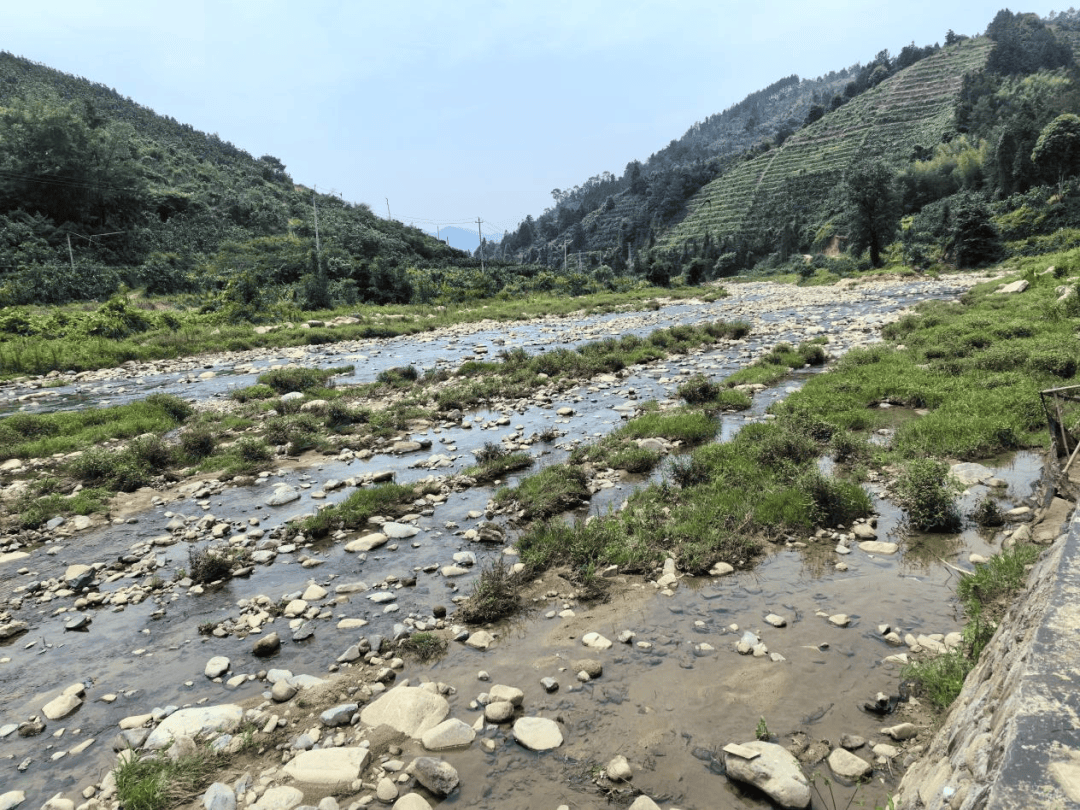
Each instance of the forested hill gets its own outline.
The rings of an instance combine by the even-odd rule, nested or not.
[[[293,184],[282,161],[270,154],[257,158],[230,143],[140,105],[101,84],[64,73],[5,52],[0,52],[0,271],[5,281],[0,293],[3,303],[35,303],[94,297],[112,292],[120,281],[156,292],[211,290],[240,302],[291,286],[309,306],[343,300],[409,300],[405,266],[455,263],[466,256],[416,229],[378,218],[367,208]],[[314,260],[316,208],[322,261]]]
[[[1059,186],[1073,171],[1055,172],[1047,149],[1039,166],[1032,156],[1041,135],[1058,116],[1080,112],[1080,81],[1073,50],[1080,41],[1080,13],[1070,12],[1042,20],[1035,15],[1001,11],[990,21],[984,35],[973,39],[946,32],[943,45],[907,46],[896,57],[883,50],[870,61],[808,83],[791,75],[698,125],[643,163],[631,162],[621,177],[602,174],[569,191],[554,190],[555,204],[540,216],[527,218],[500,246],[504,254],[559,265],[565,253],[583,267],[608,265],[620,273],[626,268],[658,280],[686,272],[698,278],[783,265],[792,257],[850,249],[854,261],[867,247],[872,264],[881,264],[885,247],[903,235],[904,258],[916,265],[988,261],[1002,252],[1000,242],[1053,232],[1076,213],[1062,205],[1045,215],[1008,216],[1014,209],[1048,204],[1053,190],[1026,201],[1018,198],[1057,180]],[[987,225],[978,250],[957,252],[955,227],[961,212]],[[883,201],[878,211],[860,210],[858,189],[869,189],[862,202]]]

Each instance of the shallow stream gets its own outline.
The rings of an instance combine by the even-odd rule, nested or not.
[[[357,371],[341,383],[371,381],[382,368],[410,364],[426,368],[521,345],[530,351],[699,320],[755,318],[755,330],[744,344],[635,368],[630,376],[596,379],[544,407],[471,413],[472,429],[443,425],[414,436],[433,442],[424,453],[345,462],[330,458],[310,467],[281,470],[254,487],[230,488],[200,501],[188,498],[152,508],[130,522],[57,538],[20,562],[0,564],[0,601],[24,597],[13,618],[31,623],[30,631],[0,646],[0,730],[39,712],[46,701],[75,681],[87,685],[87,701],[73,716],[50,723],[40,737],[0,737],[2,788],[24,790],[31,808],[59,792],[73,799],[114,765],[110,743],[122,718],[162,707],[256,699],[267,687],[254,679],[233,689],[205,678],[202,670],[211,656],[229,656],[233,674],[254,673],[268,665],[249,654],[254,639],[201,637],[198,625],[239,616],[238,601],[265,594],[275,602],[315,582],[331,590],[341,582],[417,579],[415,587],[389,588],[397,597],[388,607],[369,602],[370,590],[326,602],[311,639],[292,643],[286,618],[272,622],[285,644],[269,665],[320,677],[359,636],[393,637],[406,616],[430,624],[432,609],[467,591],[475,574],[446,579],[438,571],[460,551],[473,551],[481,564],[505,550],[466,541],[459,533],[478,524],[494,490],[479,486],[417,511],[418,535],[359,556],[330,541],[278,554],[272,563],[197,596],[177,588],[137,604],[94,610],[88,632],[64,632],[74,597],[39,600],[24,593],[28,584],[61,576],[69,564],[115,561],[134,545],[163,534],[171,517],[211,515],[232,522],[258,521],[263,531],[345,496],[343,490],[312,499],[326,481],[391,469],[400,483],[463,469],[485,442],[532,435],[554,425],[562,434],[555,442],[531,445],[539,466],[561,461],[571,445],[610,433],[637,402],[672,397],[680,380],[698,371],[720,380],[777,342],[827,334],[834,353],[875,338],[880,323],[919,299],[954,296],[966,283],[913,282],[815,305],[772,298],[758,288],[711,304],[678,304],[653,312],[587,318],[574,323],[515,324],[462,335],[432,336],[207,359],[217,377],[199,380],[186,371],[57,387],[44,400],[18,400],[28,389],[12,385],[0,392],[10,407],[59,408],[119,402],[160,389],[208,399],[254,382],[257,370],[288,361],[324,366],[356,363]],[[833,542],[773,550],[753,571],[712,579],[684,579],[671,597],[641,579],[625,578],[609,603],[582,606],[552,574],[550,591],[529,613],[498,628],[499,641],[485,653],[456,644],[434,665],[410,666],[398,677],[439,680],[456,688],[451,715],[472,723],[478,712],[468,704],[491,685],[477,679],[478,670],[525,691],[525,712],[560,719],[567,743],[551,754],[535,755],[508,742],[505,728],[484,731],[500,742],[490,754],[477,745],[444,755],[461,773],[461,789],[444,804],[463,807],[543,809],[604,805],[590,775],[618,753],[635,766],[633,785],[666,807],[766,807],[718,775],[714,757],[726,743],[751,740],[760,717],[783,743],[794,730],[835,743],[844,732],[879,741],[882,720],[860,709],[877,692],[896,693],[899,668],[881,661],[899,650],[884,643],[878,625],[887,624],[900,633],[948,633],[962,626],[954,598],[956,568],[969,569],[968,554],[992,554],[1000,540],[971,530],[952,538],[903,537],[898,510],[876,497],[879,538],[901,541],[902,554],[872,557],[855,547],[838,573]],[[1008,507],[1023,504],[1041,474],[1039,457],[1022,452],[996,472],[1010,484],[996,493]],[[718,432],[723,439],[802,383],[799,375],[756,397],[750,413],[725,416]],[[591,512],[615,508],[639,481],[628,477],[593,497]],[[155,550],[166,580],[189,563],[187,543]],[[754,631],[781,660],[737,655],[734,646],[746,630]],[[581,635],[595,631],[613,640],[626,629],[636,637],[599,654],[581,647]],[[599,680],[577,684],[570,660],[600,657],[605,669]],[[262,505],[274,482],[298,487],[303,497],[282,508]],[[850,626],[837,628],[817,613],[850,615]],[[125,576],[100,588],[111,591],[145,579]],[[342,618],[365,619],[361,630],[337,630]],[[559,680],[560,690],[548,695],[538,681],[549,675]],[[783,629],[763,623],[770,612],[788,619]],[[965,497],[966,510],[987,490],[977,485]],[[564,420],[554,412],[565,404],[576,412]],[[66,753],[91,737],[96,742],[78,753]],[[307,557],[323,561],[315,568],[300,566]],[[428,469],[437,454],[449,465]],[[569,607],[576,616],[547,618]]]

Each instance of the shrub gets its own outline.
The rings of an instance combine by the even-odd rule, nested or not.
[[[426,632],[418,632],[401,641],[399,645],[399,650],[407,654],[413,655],[420,661],[425,662],[437,657],[444,653],[447,648],[446,640],[432,633]]]
[[[960,528],[961,518],[955,499],[962,488],[956,480],[950,476],[948,467],[943,461],[926,458],[910,461],[897,481],[895,487],[896,501],[905,510],[910,524],[916,530],[931,532],[953,532]]]
[[[822,474],[817,468],[810,468],[799,476],[796,485],[811,500],[811,518],[816,525],[831,527],[849,523],[856,518],[868,516],[872,510],[870,498],[860,485]]]
[[[275,396],[276,392],[271,386],[261,383],[241,389],[235,390],[230,394],[231,398],[242,403],[250,401],[264,400]]]
[[[243,462],[255,463],[269,460],[272,456],[272,450],[263,440],[252,437],[244,437],[237,441],[235,445],[236,452]]]
[[[135,460],[156,471],[167,469],[172,463],[172,451],[162,438],[156,435],[149,434],[138,437],[129,444],[129,450]]]
[[[216,444],[216,440],[209,426],[200,423],[182,432],[179,438],[181,450],[185,457],[194,460],[202,459],[212,454]]]
[[[711,402],[718,398],[723,389],[720,385],[710,381],[702,374],[696,374],[678,386],[677,392],[679,396],[691,404]]]
[[[1003,525],[1005,521],[1004,516],[996,501],[991,496],[987,496],[981,499],[971,514],[972,519],[979,527],[995,527]]]
[[[195,413],[192,405],[180,398],[173,395],[157,393],[159,394],[152,394],[145,399],[145,403],[149,406],[162,411],[177,423],[183,422]]]
[[[189,551],[189,560],[188,573],[193,582],[205,584],[227,578],[231,575],[233,560],[227,553],[213,549],[199,549],[192,547]]]
[[[412,364],[402,367],[395,367],[383,370],[376,377],[377,382],[397,387],[401,387],[416,381],[420,376],[418,370]]]

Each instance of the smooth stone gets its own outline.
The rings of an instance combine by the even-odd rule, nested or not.
[[[26,800],[24,791],[13,790],[0,794],[0,810],[12,810]]]
[[[636,798],[634,802],[629,806],[628,810],[661,810],[661,808],[649,797],[643,794]]]
[[[896,741],[903,741],[914,738],[918,733],[918,727],[910,723],[902,723],[894,726],[883,728],[882,733],[886,734]]]
[[[62,694],[47,703],[41,710],[43,715],[49,720],[56,720],[61,719],[71,714],[79,708],[83,702],[81,698],[73,694]]]
[[[494,723],[503,723],[508,721],[513,717],[514,711],[514,705],[508,701],[501,700],[497,700],[487,704],[484,708],[484,716],[487,721]]]
[[[709,575],[714,576],[723,576],[728,575],[734,572],[734,567],[727,563],[723,562],[718,562],[709,570]]]
[[[516,721],[513,727],[513,734],[516,741],[528,749],[536,751],[545,751],[559,747],[563,742],[563,735],[557,723],[550,719],[538,717],[522,717]]]
[[[420,687],[399,686],[388,691],[363,709],[361,713],[361,720],[368,728],[384,725],[415,739],[421,738],[423,734],[441,723],[449,713],[449,703],[441,696]]]
[[[724,764],[728,777],[751,785],[762,791],[781,807],[802,810],[810,806],[811,796],[809,783],[796,758],[784,748],[776,744],[755,740],[741,745],[757,754],[752,760],[725,751]]]
[[[626,781],[631,779],[633,775],[633,771],[625,756],[617,755],[608,762],[605,771],[608,778],[613,781]]]
[[[237,802],[235,792],[229,785],[219,782],[214,782],[207,790],[204,794],[202,803],[205,810],[235,810]]]
[[[283,767],[284,773],[299,783],[316,787],[326,790],[338,790],[350,788],[353,782],[359,779],[370,752],[367,747],[343,747],[320,749],[301,752]]]
[[[349,725],[352,717],[360,707],[355,703],[348,703],[336,706],[326,710],[320,714],[320,721],[324,726],[331,727],[336,727]]]
[[[408,793],[397,800],[390,810],[432,810],[431,806],[423,797],[416,793]]]
[[[965,462],[952,465],[949,471],[950,475],[958,480],[965,488],[988,480],[993,477],[995,471],[985,466],[977,463],[969,462]]]
[[[279,506],[294,502],[301,497],[298,491],[287,485],[283,485],[278,487],[264,502],[267,506]]]
[[[328,593],[326,589],[316,584],[310,584],[305,590],[301,596],[301,600],[308,602],[318,601],[325,598]]]
[[[376,788],[376,796],[379,801],[388,804],[396,800],[399,795],[399,790],[392,780],[384,776],[379,779]]]
[[[450,718],[425,732],[421,737],[422,743],[426,750],[437,751],[465,746],[472,743],[477,733],[471,726],[456,718]]]
[[[613,644],[610,640],[595,632],[591,632],[585,634],[582,638],[583,645],[593,649],[604,650],[610,648]]]
[[[895,554],[899,549],[898,544],[884,541],[866,541],[858,543],[860,550],[866,553],[888,555]]]
[[[829,617],[828,621],[832,624],[838,627],[845,627],[849,626],[851,619],[845,614],[836,614]]]
[[[261,638],[253,645],[252,651],[255,656],[262,657],[267,657],[276,653],[281,648],[281,640],[277,633],[273,632],[268,635]]]
[[[243,717],[243,708],[234,704],[182,709],[168,716],[152,731],[146,742],[146,748],[157,751],[180,737],[189,737],[194,738],[214,731],[232,733],[239,727]]]
[[[252,807],[252,810],[293,810],[304,802],[304,793],[295,787],[287,786],[269,788]]]
[[[360,552],[368,552],[385,545],[388,540],[388,536],[380,532],[365,535],[352,541],[345,545],[345,551],[353,553]]]
[[[787,626],[787,619],[776,614],[769,614],[765,617],[764,621],[774,627],[779,628]]]
[[[213,679],[223,676],[229,669],[231,665],[230,658],[223,656],[213,656],[206,664],[204,668],[204,675],[208,678]]]
[[[523,691],[517,688],[501,684],[495,684],[488,690],[492,701],[505,701],[509,702],[516,707],[522,705],[524,697]]]
[[[398,539],[405,539],[410,538],[418,534],[420,530],[415,525],[393,522],[383,523],[381,528],[383,533],[389,538]]]
[[[850,781],[859,781],[874,771],[872,765],[856,755],[842,748],[837,748],[832,751],[828,758],[829,767],[837,776]]]
[[[852,533],[855,535],[856,539],[863,540],[875,540],[877,536],[876,530],[868,524],[862,523],[864,524],[856,524],[852,529]]]
[[[495,636],[488,631],[478,630],[470,634],[464,643],[469,646],[479,650],[487,650],[495,640]]]

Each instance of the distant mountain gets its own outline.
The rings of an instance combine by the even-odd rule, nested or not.
[[[1049,16],[1001,11],[990,22],[984,35],[971,39],[947,31],[944,45],[906,46],[896,56],[883,49],[866,65],[854,65],[811,81],[790,75],[695,125],[644,162],[632,161],[619,177],[606,171],[571,189],[553,191],[554,205],[535,217],[529,216],[484,255],[503,255],[550,266],[561,266],[566,255],[583,267],[609,266],[618,274],[629,268],[644,274],[652,259],[663,260],[675,274],[694,260],[706,276],[732,274],[766,260],[780,264],[795,256],[859,245],[846,183],[856,168],[874,164],[885,174],[891,228],[880,235],[891,242],[903,217],[912,217],[940,201],[935,234],[950,215],[949,197],[974,194],[985,206],[1063,177],[1050,178],[1048,151],[1039,167],[1033,163],[1033,150],[1042,132],[1059,114],[1080,112],[1080,73],[1073,53],[1080,45],[1080,11]],[[1040,234],[1059,224],[1053,217],[1036,222]],[[1003,228],[1004,239],[1018,239],[1021,228]]]
[[[475,229],[471,230],[453,226],[449,226],[436,229],[425,229],[425,233],[439,239],[457,249],[471,253],[475,252],[480,243],[479,235]]]

